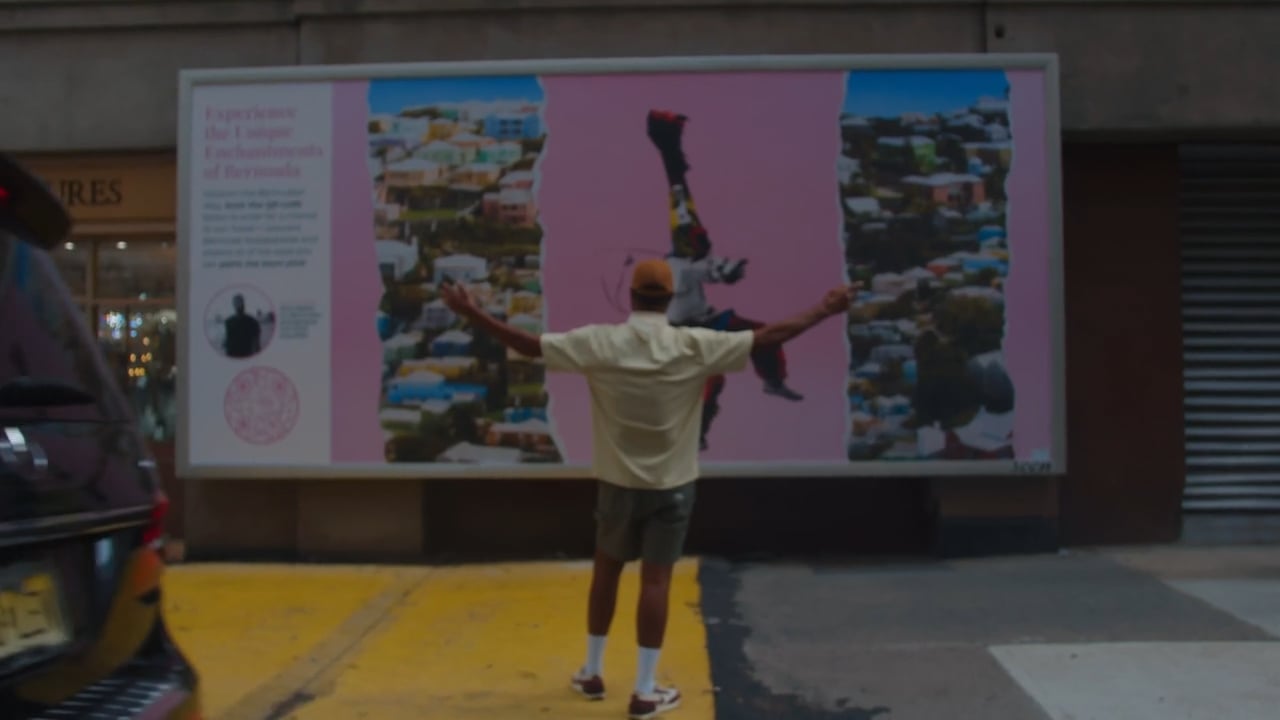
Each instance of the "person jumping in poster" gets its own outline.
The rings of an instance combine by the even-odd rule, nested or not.
[[[722,331],[734,331],[760,328],[762,323],[741,317],[732,309],[719,311],[707,302],[703,286],[707,282],[733,285],[743,278],[746,259],[729,260],[712,256],[708,232],[699,218],[686,177],[689,167],[684,153],[682,141],[686,116],[667,111],[651,110],[648,115],[647,134],[662,158],[669,189],[672,248],[667,260],[675,275],[676,291],[667,316],[673,325],[701,327]],[[780,346],[757,347],[750,356],[756,373],[764,382],[764,392],[792,401],[802,400],[803,396],[786,386],[786,358]],[[705,451],[710,427],[719,410],[718,400],[725,386],[724,376],[714,376],[708,380],[705,390],[700,445]]]

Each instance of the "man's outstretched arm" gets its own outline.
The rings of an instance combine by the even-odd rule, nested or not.
[[[785,343],[819,324],[827,318],[847,311],[857,288],[856,284],[830,290],[818,304],[784,321],[769,324],[754,330],[754,347],[765,347]]]
[[[536,335],[510,325],[494,317],[477,306],[463,286],[455,284],[446,284],[441,286],[440,293],[443,300],[448,307],[460,316],[470,321],[472,325],[494,337],[505,346],[527,357],[535,358],[543,356],[540,338]]]
[[[540,338],[536,335],[510,325],[498,319],[481,309],[475,308],[472,314],[464,316],[475,326],[481,330],[492,335],[504,345],[527,357],[535,358],[543,356]]]

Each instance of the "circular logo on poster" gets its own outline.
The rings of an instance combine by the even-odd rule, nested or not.
[[[225,394],[224,401],[224,414],[229,427],[241,440],[256,445],[268,445],[276,443],[288,435],[296,425],[300,411],[300,401],[296,386],[284,373],[270,367],[252,367],[241,372],[234,377]]]

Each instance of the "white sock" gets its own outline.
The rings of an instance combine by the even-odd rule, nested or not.
[[[602,675],[603,656],[606,640],[605,636],[588,635],[588,651],[586,664],[584,668],[585,675],[589,677],[593,676]]]
[[[640,647],[639,652],[638,673],[635,688],[635,692],[640,695],[650,695],[656,690],[656,669],[661,649]]]

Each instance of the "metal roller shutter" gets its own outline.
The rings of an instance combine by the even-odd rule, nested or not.
[[[1187,478],[1183,504],[1185,513],[1280,513],[1280,146],[1220,145],[1183,147],[1181,154],[1181,229],[1184,371]]]

